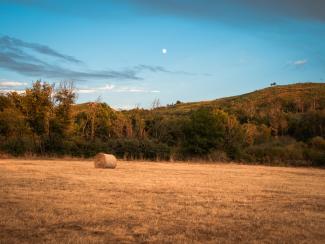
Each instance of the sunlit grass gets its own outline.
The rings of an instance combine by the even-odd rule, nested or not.
[[[0,243],[27,242],[31,243],[48,242],[72,243],[97,242],[167,242],[171,243],[210,242],[234,242],[243,241],[251,243],[255,241],[286,242],[295,243],[301,241],[308,243],[325,241],[325,171],[321,169],[269,167],[259,166],[248,166],[232,164],[197,164],[175,163],[120,162],[115,170],[103,169],[94,169],[92,161],[18,160],[0,160]]]

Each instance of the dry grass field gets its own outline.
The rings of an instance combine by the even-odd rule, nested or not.
[[[127,243],[131,242],[144,243],[195,243],[199,242],[210,243],[239,242],[252,243],[257,242],[280,243],[325,243],[325,170],[319,169],[249,166],[230,164],[197,164],[175,163],[119,162],[117,169],[95,169],[91,161],[35,160],[0,160],[0,243],[96,243],[100,242],[111,243]]]

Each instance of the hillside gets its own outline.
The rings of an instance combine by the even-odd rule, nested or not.
[[[286,112],[297,113],[309,110],[321,110],[325,108],[325,83],[296,83],[298,84],[283,85],[279,85],[266,88],[237,96],[227,97],[206,101],[179,103],[160,107],[152,110],[150,109],[139,109],[123,110],[122,113],[127,114],[131,114],[135,111],[145,116],[147,114],[153,112],[165,116],[172,115],[170,116],[184,115],[201,108],[217,108],[238,116],[251,113],[251,115],[272,109],[272,108],[280,106],[282,110]],[[89,110],[91,103],[83,103],[79,104],[76,104],[74,109],[76,113]]]
[[[287,112],[302,112],[309,109],[315,109],[317,110],[325,108],[325,83],[296,83],[298,84],[283,85],[279,85],[236,96],[222,98],[214,100],[188,103],[182,103],[156,109],[156,111],[165,114],[184,114],[196,109],[207,107],[214,108],[219,108],[231,113],[250,112],[255,112],[269,109],[272,107],[281,105]]]

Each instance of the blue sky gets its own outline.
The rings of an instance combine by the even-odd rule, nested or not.
[[[0,89],[4,91],[23,89],[37,79],[50,82],[58,82],[62,80],[73,80],[78,90],[78,102],[90,101],[99,98],[116,108],[149,107],[154,99],[159,98],[162,104],[170,104],[177,100],[186,101],[199,101],[240,94],[268,86],[272,82],[283,84],[312,81],[317,82],[325,82],[325,2],[321,0],[283,0],[265,1],[247,0],[243,1],[233,0],[113,0],[109,1],[99,0],[29,0],[0,0]],[[163,48],[167,49],[167,54],[162,53]]]

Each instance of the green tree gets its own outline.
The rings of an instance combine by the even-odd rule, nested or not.
[[[58,89],[56,89],[54,96],[54,104],[55,102],[54,114],[55,116],[52,121],[53,125],[52,128],[56,130],[52,132],[63,138],[68,136],[71,134],[72,130],[72,125],[73,120],[72,113],[72,105],[74,104],[76,97],[75,89],[73,83],[71,82],[61,82]]]
[[[48,138],[50,131],[50,121],[52,114],[53,108],[52,97],[53,87],[49,84],[45,82],[37,81],[33,85],[31,89],[26,89],[25,93],[22,97],[22,108],[23,112],[26,117],[27,122],[33,133],[34,137],[34,143],[39,149],[41,153],[44,153],[44,143]]]
[[[213,150],[222,147],[224,143],[224,139],[226,128],[226,113],[220,110],[214,111],[207,109],[200,109],[192,113],[188,121],[184,124],[183,133],[184,133],[183,146],[184,152],[193,155],[204,155],[209,153]]]

